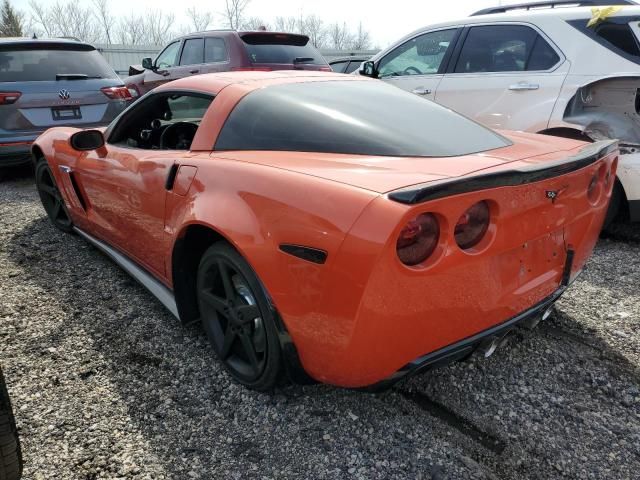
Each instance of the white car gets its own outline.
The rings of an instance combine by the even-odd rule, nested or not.
[[[574,0],[499,7],[484,10],[461,20],[434,25],[415,31],[362,64],[359,74],[377,78],[458,111],[494,129],[520,130],[588,140],[615,138],[620,140],[621,154],[616,185],[607,222],[619,213],[626,213],[633,222],[640,220],[640,7],[630,1],[580,1]],[[603,5],[613,2],[624,6],[612,8]]]

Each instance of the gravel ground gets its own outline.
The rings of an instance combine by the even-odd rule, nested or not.
[[[291,386],[269,395],[251,392],[233,383],[219,367],[199,325],[183,328],[155,299],[104,256],[76,236],[65,235],[49,226],[28,173],[16,170],[0,183],[0,359],[8,380],[23,444],[26,479],[88,480],[102,478],[150,479],[375,478],[449,479],[565,478],[640,479],[640,228],[620,226],[610,238],[601,240],[585,272],[558,304],[556,315],[533,331],[519,332],[489,359],[474,358],[406,381],[390,391],[376,395],[324,386]]]

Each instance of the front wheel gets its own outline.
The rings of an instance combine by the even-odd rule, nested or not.
[[[42,160],[37,163],[35,170],[36,187],[45,211],[53,225],[64,232],[71,232],[73,228],[73,224],[55,180],[53,174],[46,161]]]
[[[197,277],[197,296],[202,323],[214,350],[222,364],[235,380],[249,388],[261,391],[269,390],[277,385],[282,375],[282,365],[281,352],[274,317],[275,313],[257,276],[247,262],[228,244],[219,242],[211,246],[204,254],[200,262]]]

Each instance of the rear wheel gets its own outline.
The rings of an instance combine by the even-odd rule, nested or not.
[[[197,279],[197,296],[202,323],[214,350],[228,372],[240,383],[250,388],[261,391],[268,390],[276,386],[280,379],[282,372],[281,352],[275,325],[274,312],[260,282],[250,266],[235,250],[225,243],[218,242],[210,247],[204,254],[200,262]]]
[[[43,160],[38,162],[35,169],[36,185],[37,190],[46,213],[55,227],[65,232],[71,232],[73,224],[61,194],[58,188],[53,175],[46,161]]]
[[[21,451],[17,431],[9,397],[2,372],[0,369],[0,480],[16,480],[21,477],[22,469],[22,462]]]

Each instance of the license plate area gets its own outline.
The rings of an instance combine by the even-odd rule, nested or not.
[[[536,239],[529,241],[510,251],[506,252],[499,257],[503,280],[503,284],[510,284],[512,290],[517,290],[521,287],[537,279],[541,282],[546,283],[552,282],[555,287],[559,286],[566,261],[567,253],[565,248],[563,228]]]
[[[54,107],[51,109],[52,113],[52,119],[55,121],[61,121],[82,119],[82,116],[80,107]]]

